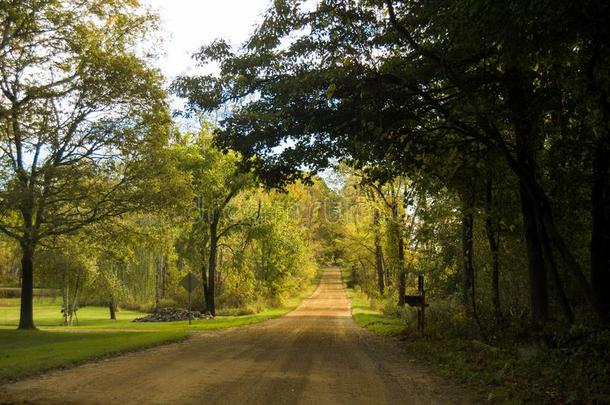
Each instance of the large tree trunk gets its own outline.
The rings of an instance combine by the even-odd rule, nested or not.
[[[163,260],[162,274],[161,285],[161,298],[164,299],[166,298],[167,282],[168,275],[169,269],[169,265],[167,256],[164,254],[163,256],[162,254]]]
[[[397,235],[399,269],[398,304],[400,306],[404,306],[405,302],[406,286],[406,275],[405,254],[404,247],[403,228],[404,224],[399,219],[398,213],[397,212],[394,219],[396,222]]]
[[[209,287],[208,280],[207,267],[205,263],[203,263],[201,269],[202,283],[204,307],[204,312],[208,312],[209,310],[208,306],[209,298]]]
[[[547,273],[550,275],[554,285],[558,300],[567,321],[571,324],[574,322],[574,315],[563,285],[561,277],[554,258],[549,239],[545,229],[542,225],[539,217],[537,220],[537,230],[540,241],[540,245],[542,249],[543,260],[545,264]]]
[[[535,153],[542,140],[538,125],[540,118],[537,106],[533,105],[534,95],[527,75],[517,68],[507,69],[507,76],[508,103],[511,110],[512,119],[515,132],[516,160],[528,173],[533,181],[537,181],[537,165],[535,159]],[[528,269],[530,284],[530,294],[532,318],[535,323],[545,323],[548,319],[548,304],[547,265],[544,260],[541,242],[543,235],[539,235],[537,220],[539,216],[539,202],[537,196],[528,189],[528,184],[520,176],[520,196],[525,236],[528,258]]]
[[[375,238],[375,264],[377,276],[379,294],[383,295],[384,293],[385,286],[384,279],[383,254],[381,242],[380,221],[380,213],[376,208],[373,213],[373,223]]]
[[[33,318],[33,281],[34,257],[35,247],[29,242],[21,242],[22,252],[22,258],[21,262],[22,266],[21,302],[20,313],[20,319],[18,329],[25,330],[32,329],[36,329]]]
[[[62,271],[62,287],[61,291],[62,295],[62,310],[64,319],[63,324],[64,326],[68,326],[69,306],[69,288],[67,274],[67,270],[64,268]]]
[[[110,319],[112,320],[116,320],[116,305],[115,301],[113,297],[111,297],[109,302],[108,304]]]
[[[602,309],[601,298],[596,290],[591,287],[580,265],[565,242],[555,223],[548,197],[537,179],[533,170],[525,165],[520,159],[516,159],[497,131],[493,129],[493,125],[485,125],[491,139],[495,139],[496,145],[505,157],[510,167],[518,177],[520,182],[520,191],[524,221],[524,228],[533,221],[525,217],[537,216],[548,238],[551,247],[555,249],[567,271],[571,273],[580,291],[587,301],[595,311],[601,321],[607,323],[609,322],[610,314]],[[542,265],[542,259],[529,256],[530,248],[528,245],[528,257],[530,272]],[[539,246],[538,237],[528,236],[526,228],[526,245],[530,240],[534,244],[538,244],[538,248],[533,250],[541,257],[541,250]],[[531,201],[525,199],[526,194],[529,194]],[[524,210],[524,204],[531,208]],[[532,266],[532,261],[540,263]]]
[[[599,299],[600,312],[605,315],[606,322],[610,316],[610,139],[600,139],[596,147],[593,164],[592,205],[591,209],[592,223],[591,248],[591,281],[594,293]]]
[[[208,269],[208,292],[206,301],[207,311],[213,316],[215,316],[215,288],[217,251],[218,239],[217,232],[218,220],[215,216],[210,223],[210,245]]]
[[[473,247],[473,214],[471,201],[468,200],[463,202],[462,223],[462,277],[463,289],[462,302],[464,305],[468,305],[470,300],[469,300],[474,280]]]
[[[544,262],[540,240],[536,223],[536,213],[530,196],[521,183],[520,190],[520,196],[527,253],[530,291],[530,306],[533,321],[537,323],[545,323],[548,319],[548,296],[546,266]]]
[[[157,257],[155,261],[156,266],[155,277],[155,309],[158,309],[161,297],[162,281],[163,273],[162,275],[163,267],[163,258],[161,254],[161,257]]]
[[[486,218],[485,223],[488,242],[492,259],[492,275],[491,279],[492,301],[494,309],[494,314],[497,322],[501,322],[503,318],[500,299],[499,276],[499,229],[497,228],[493,206],[493,193],[492,182],[489,178],[486,183]]]

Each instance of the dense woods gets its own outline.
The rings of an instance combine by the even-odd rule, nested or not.
[[[375,195],[397,226],[394,259],[401,299],[404,274],[410,274],[407,254],[435,261],[444,256],[444,264],[460,268],[455,277],[462,303],[475,307],[478,279],[483,277],[498,319],[502,315],[501,296],[512,284],[524,287],[509,294],[527,295],[529,315],[535,325],[561,319],[568,324],[586,320],[599,325],[608,324],[608,256],[608,218],[607,117],[607,49],[601,38],[606,37],[608,9],[600,3],[512,2],[363,2],[322,2],[311,11],[290,2],[277,2],[242,49],[234,50],[221,41],[202,47],[196,56],[201,63],[220,61],[220,76],[183,77],[174,84],[179,94],[188,97],[191,111],[210,111],[227,104],[233,109],[217,131],[220,145],[240,151],[252,169],[274,186],[302,176],[301,166],[319,169],[338,159],[358,170],[363,193]],[[444,245],[439,238],[452,229],[459,229]],[[281,145],[286,145],[280,153],[267,152]],[[429,244],[419,233],[432,237]]]
[[[405,296],[417,289],[417,276],[423,274],[430,303],[428,334],[478,340],[491,347],[526,341],[607,358],[610,333],[610,54],[608,48],[610,4],[600,1],[351,1],[323,0],[310,4],[286,0],[274,1],[245,43],[239,49],[222,40],[203,45],[194,56],[199,64],[219,66],[217,74],[176,77],[166,91],[160,73],[151,67],[152,50],[143,45],[154,34],[157,17],[130,0],[0,1],[0,284],[21,288],[21,329],[33,329],[33,287],[58,289],[67,326],[81,304],[107,305],[111,318],[121,306],[145,309],[186,305],[186,294],[178,281],[190,271],[198,277],[194,306],[206,312],[247,313],[281,302],[315,277],[319,266],[336,265],[349,272],[350,282],[386,314],[403,319],[413,331],[412,311],[405,307]],[[172,120],[167,91],[187,102],[174,116],[199,122],[187,130]],[[600,388],[610,371],[603,365],[594,370]],[[212,122],[210,113],[220,112],[221,118]]]

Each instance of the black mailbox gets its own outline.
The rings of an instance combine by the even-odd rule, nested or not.
[[[423,302],[423,296],[421,295],[405,295],[405,301],[408,305],[413,306],[422,306]]]

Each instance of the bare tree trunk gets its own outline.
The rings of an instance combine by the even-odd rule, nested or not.
[[[204,311],[207,312],[209,311],[208,305],[209,297],[208,298],[209,292],[208,278],[207,271],[207,267],[204,261],[201,268],[202,284],[203,291],[204,305],[205,306]]]
[[[398,212],[397,211],[394,220],[396,221],[397,233],[396,237],[398,238],[398,254],[399,268],[398,305],[403,307],[405,303],[406,285],[406,279],[405,256],[404,246],[403,231],[403,225],[401,221],[399,222]]]
[[[462,204],[462,235],[461,239],[462,245],[462,294],[463,292],[462,301],[463,305],[468,305],[472,297],[474,289],[474,264],[473,260],[474,250],[473,232],[474,228],[474,211],[476,192],[476,178],[472,175],[462,191],[460,196]],[[475,308],[473,300],[473,310]]]
[[[63,325],[68,327],[69,305],[69,288],[68,279],[65,267],[62,271],[62,302],[63,320],[64,318]]]
[[[470,297],[473,284],[474,273],[473,256],[473,217],[471,201],[468,200],[463,202],[462,223],[462,287],[462,303],[467,306],[470,301]]]
[[[533,181],[537,181],[537,167],[535,157],[535,153],[541,142],[540,132],[537,125],[540,119],[536,106],[532,104],[533,92],[526,78],[526,74],[518,68],[512,67],[506,73],[507,78],[508,102],[511,112],[515,133],[516,158],[518,163],[525,168]],[[534,323],[545,323],[548,319],[548,304],[547,265],[544,260],[537,220],[539,213],[538,200],[528,187],[525,179],[520,176],[520,196],[528,258],[528,267],[530,286],[531,312]]]
[[[81,276],[80,269],[76,277],[76,281],[74,285],[73,291],[73,295],[69,314],[69,325],[72,325],[72,318],[74,317],[76,321],[76,325],[78,326],[78,318],[77,314],[78,306],[77,301],[79,289],[80,288]]]
[[[385,282],[386,286],[391,287],[393,284],[393,278],[392,280],[393,275],[391,271],[392,270],[392,266],[387,264],[384,259],[384,261],[385,275]],[[382,259],[383,261],[383,256]]]
[[[111,320],[116,320],[116,305],[115,301],[113,297],[110,297],[109,303],[108,305],[110,317]]]
[[[557,297],[561,308],[567,321],[571,324],[574,322],[574,316],[567,296],[564,289],[562,280],[558,270],[547,234],[539,219],[537,221],[538,230],[537,230],[540,240],[540,245],[542,250],[543,260],[546,266],[546,270],[550,276],[556,291]]]
[[[21,241],[22,254],[22,258],[21,262],[22,266],[21,300],[20,315],[20,319],[18,329],[23,330],[36,329],[33,318],[33,280],[34,258],[34,253],[35,249],[33,244],[29,241]]]
[[[610,315],[610,159],[610,139],[601,139],[598,143],[594,154],[592,195],[591,196],[592,204],[591,211],[592,221],[591,250],[591,282],[594,293],[599,299],[600,312],[607,315],[605,321],[608,322]],[[610,137],[610,134],[606,133],[606,138]]]
[[[499,229],[495,226],[493,203],[493,192],[491,179],[488,179],[486,183],[486,221],[485,221],[487,237],[492,258],[492,276],[491,280],[492,298],[492,302],[494,309],[494,314],[495,318],[498,323],[502,321],[503,317],[501,309],[499,279]]]
[[[217,215],[214,215],[210,224],[210,249],[209,253],[208,276],[208,291],[206,303],[207,309],[213,317],[215,314],[215,290],[216,268],[217,252],[218,238],[217,234],[218,220]]]
[[[162,264],[160,257],[156,257],[155,262],[156,271],[155,272],[155,310],[159,308],[160,294],[161,273],[162,269],[161,270]]]
[[[167,288],[167,283],[169,267],[168,259],[167,255],[163,255],[163,268],[162,277],[161,292],[161,296],[163,299],[166,298]]]
[[[530,305],[532,318],[535,323],[543,323],[547,321],[548,317],[548,297],[546,268],[542,254],[542,249],[536,223],[536,215],[532,200],[522,184],[520,190],[520,195],[527,252],[530,293]]]
[[[373,213],[373,223],[375,238],[375,262],[377,277],[379,294],[384,295],[385,285],[384,279],[383,256],[383,252],[381,243],[380,220],[380,215],[379,210],[375,209]]]

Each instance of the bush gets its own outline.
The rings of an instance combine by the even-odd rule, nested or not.
[[[470,316],[466,313],[466,309],[456,298],[450,298],[443,300],[436,300],[431,303],[426,312],[426,326],[429,333],[439,337],[448,336],[474,337],[478,336],[478,328]]]
[[[154,311],[155,307],[154,303],[137,303],[129,302],[127,303],[123,303],[122,302],[121,307],[125,309],[130,310],[142,312],[151,313]]]

